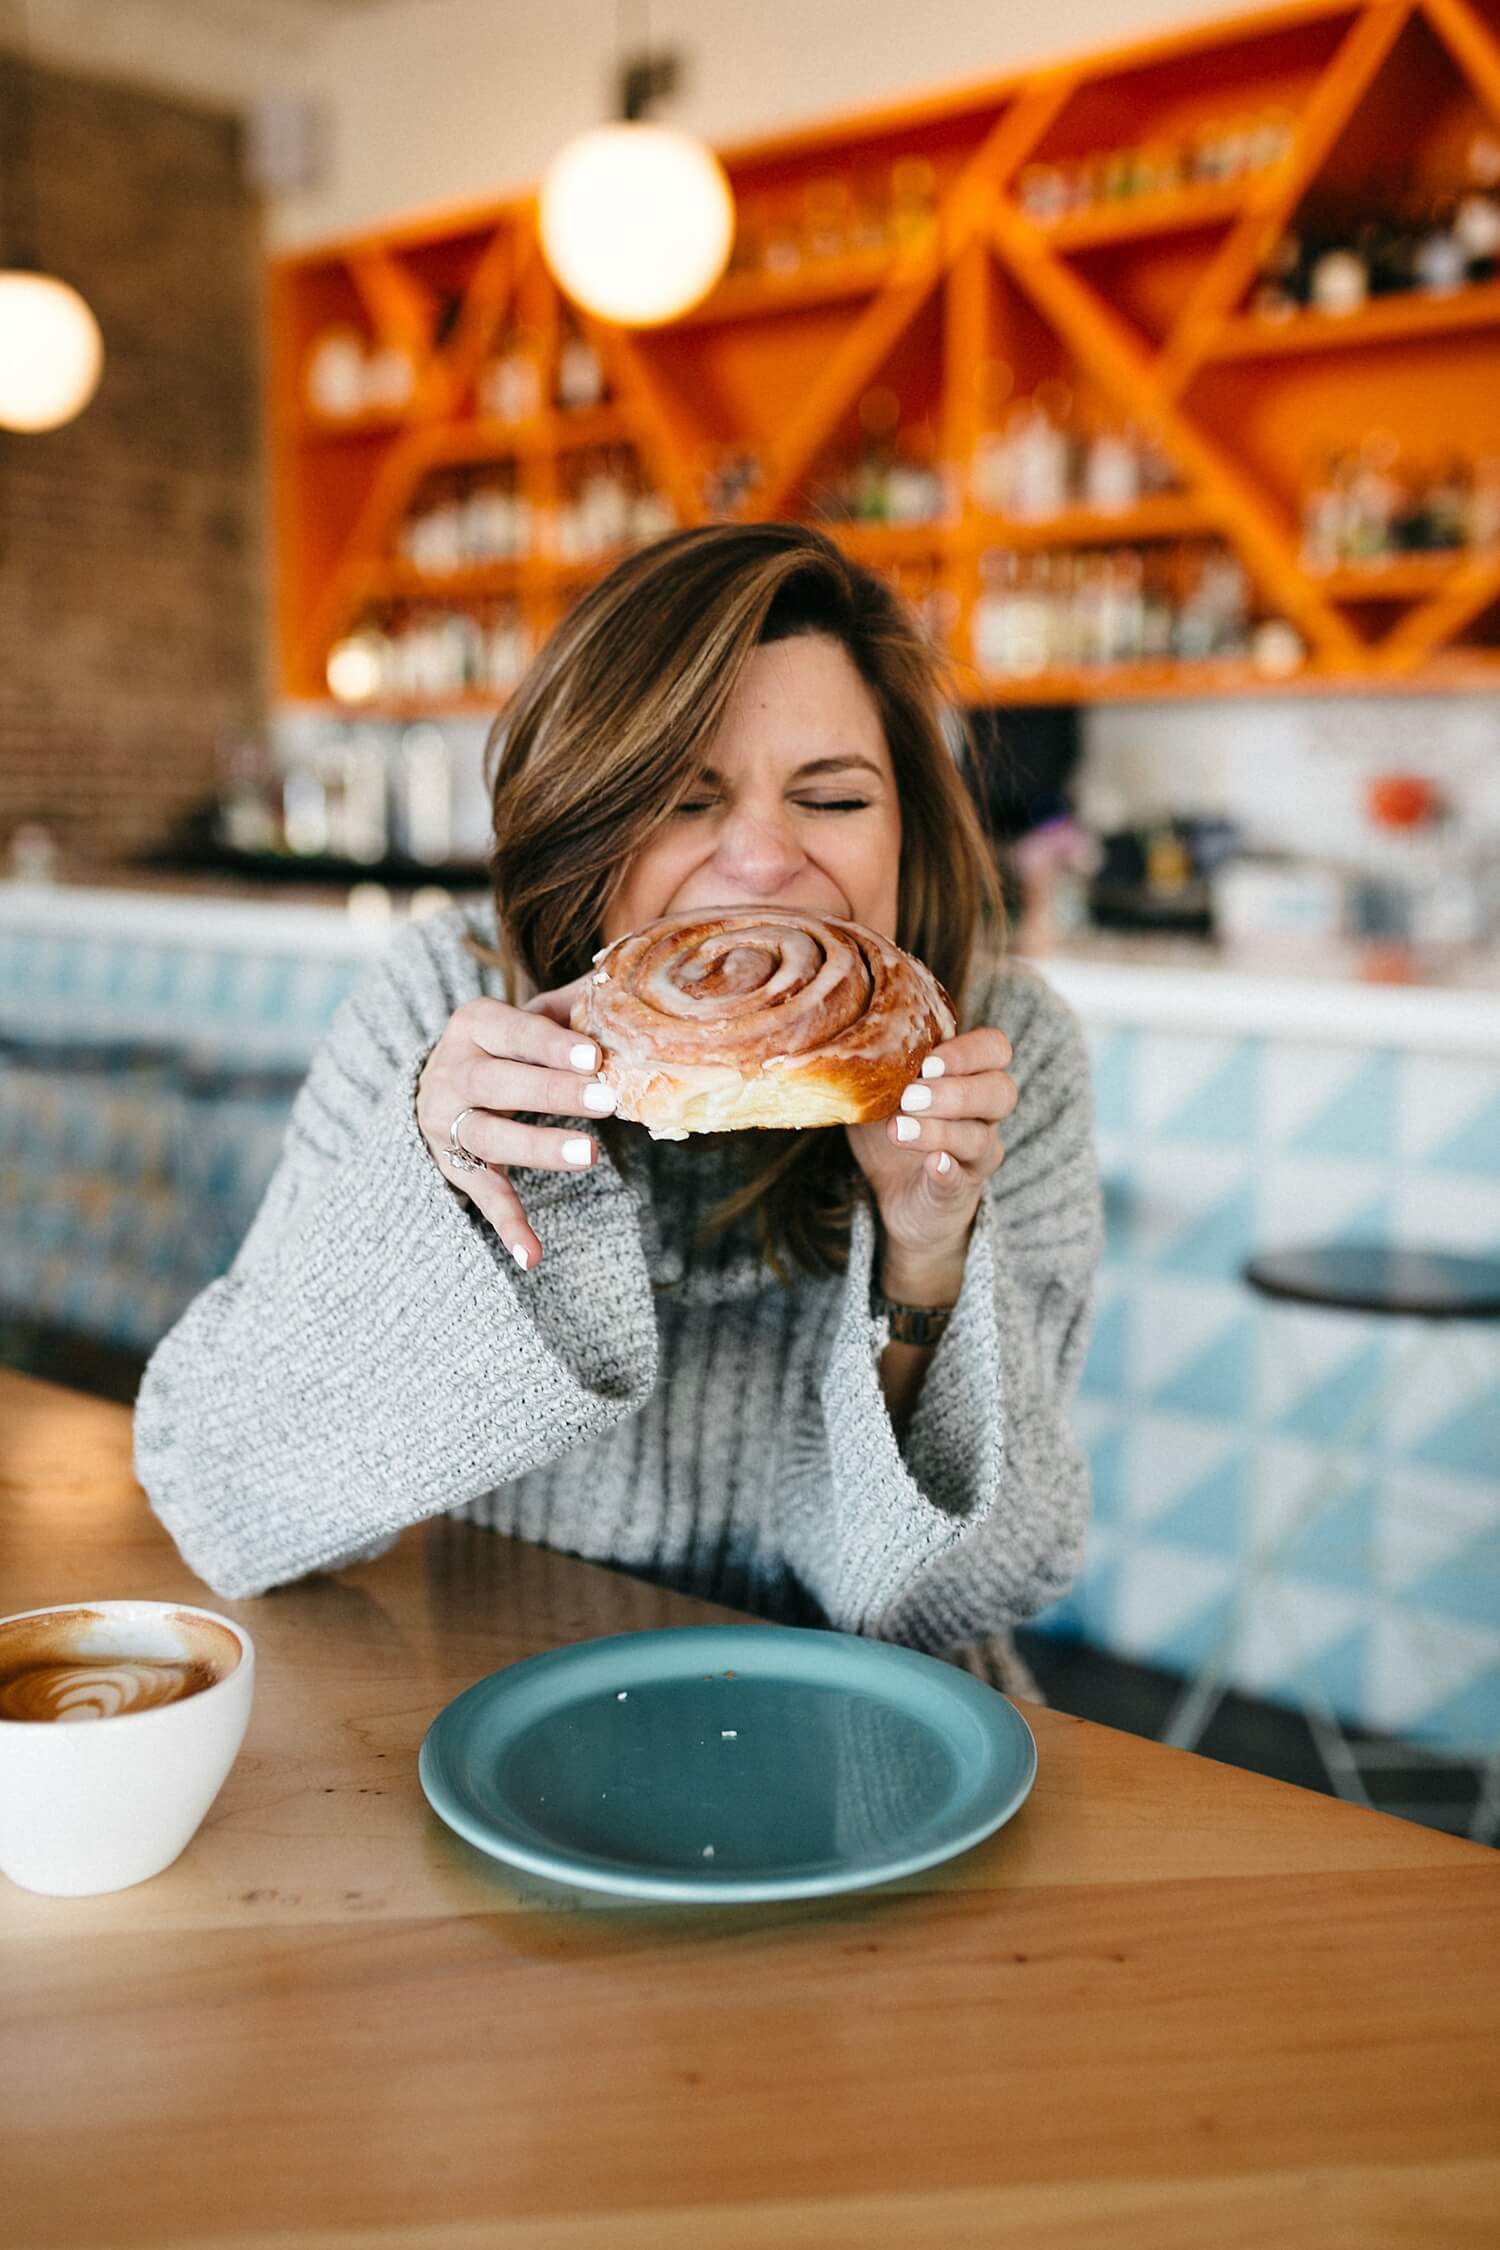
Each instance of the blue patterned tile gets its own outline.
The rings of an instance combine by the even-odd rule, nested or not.
[[[1262,1084],[1260,1041],[1247,1040],[1239,1043],[1218,1070],[1192,1093],[1183,1107],[1170,1113],[1156,1128],[1162,1138],[1225,1145],[1246,1145],[1255,1139],[1259,1130]]]
[[[1248,1317],[1222,1332],[1202,1351],[1153,1392],[1150,1403],[1154,1407],[1237,1422],[1249,1415],[1254,1389],[1254,1328]]]
[[[1249,1514],[1246,1458],[1237,1454],[1197,1481],[1168,1508],[1151,1519],[1150,1536],[1212,1555],[1234,1557],[1248,1546]]]
[[[1306,1154],[1357,1159],[1387,1159],[1394,1155],[1398,1058],[1387,1050],[1371,1052],[1333,1099],[1292,1137],[1291,1147]]]

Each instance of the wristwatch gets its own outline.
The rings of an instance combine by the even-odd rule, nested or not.
[[[956,1308],[952,1306],[916,1306],[893,1301],[872,1288],[871,1304],[873,1313],[889,1317],[891,1340],[926,1347],[935,1346],[944,1332]]]

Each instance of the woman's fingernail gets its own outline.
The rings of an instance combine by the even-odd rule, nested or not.
[[[601,1083],[591,1083],[582,1090],[582,1105],[591,1112],[603,1115],[613,1112],[617,1105],[618,1096],[615,1090]]]
[[[908,1142],[916,1140],[920,1136],[921,1125],[916,1119],[906,1116],[898,1116],[896,1123],[896,1136],[899,1141]]]
[[[520,1243],[516,1243],[511,1246],[511,1255],[519,1267],[523,1270],[529,1270],[529,1253],[525,1245]]]
[[[593,1161],[593,1143],[586,1137],[570,1137],[563,1142],[561,1152],[564,1162],[577,1166],[586,1166]]]
[[[930,1087],[918,1084],[910,1084],[904,1089],[901,1099],[901,1107],[908,1111],[925,1111],[932,1106],[933,1096]]]
[[[924,1079],[933,1079],[943,1076],[945,1072],[945,1064],[942,1058],[934,1054],[928,1054],[922,1065],[921,1074]]]
[[[945,1151],[939,1154],[936,1170],[941,1174],[945,1174],[952,1169],[952,1160],[950,1155]]]
[[[570,1064],[575,1071],[592,1074],[599,1066],[599,1054],[596,1045],[591,1042],[582,1042],[574,1045],[570,1051]]]

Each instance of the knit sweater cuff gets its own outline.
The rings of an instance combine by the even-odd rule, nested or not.
[[[941,1358],[953,1369],[947,1404],[928,1416],[936,1443],[928,1448],[929,1465],[943,1457],[952,1409],[983,1418],[971,1442],[954,1432],[950,1471],[925,1490],[914,1459],[903,1458],[881,1386],[878,1363],[889,1338],[889,1320],[870,1311],[870,1286],[875,1250],[875,1220],[866,1200],[855,1201],[841,1311],[822,1391],[824,1421],[838,1507],[838,1588],[815,1589],[840,1628],[878,1634],[882,1618],[910,1581],[950,1549],[989,1511],[996,1481],[989,1464],[999,1456],[997,1354],[990,1353],[990,1396],[981,1373],[993,1330],[992,1267],[976,1221],[958,1306],[927,1373],[929,1383]],[[968,1483],[962,1463],[966,1447],[983,1482]]]
[[[236,1599],[341,1562],[602,1434],[648,1398],[658,1372],[655,1314],[633,1195],[603,1153],[588,1176],[517,1171],[514,1182],[544,1247],[540,1266],[523,1275],[485,1218],[440,1175],[415,1121],[416,1058],[383,1093],[340,1161],[303,1180],[283,1219],[191,1306],[150,1362],[136,1409],[136,1465],[156,1510],[191,1567],[222,1595]]]

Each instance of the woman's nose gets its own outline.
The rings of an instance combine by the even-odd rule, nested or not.
[[[805,856],[786,815],[738,808],[730,814],[720,832],[715,861],[722,872],[750,891],[772,891],[788,879],[802,864]]]

